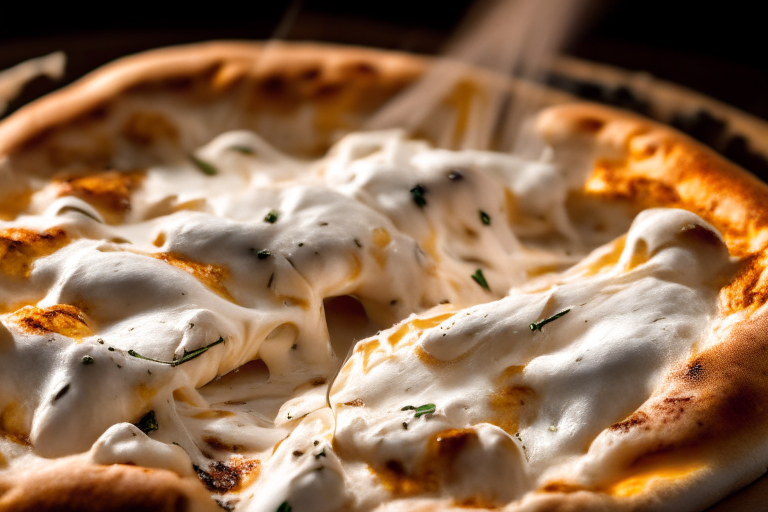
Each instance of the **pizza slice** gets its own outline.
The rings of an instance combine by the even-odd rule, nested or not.
[[[500,82],[474,75],[445,100],[416,136],[398,129],[356,133],[366,117],[423,72],[427,61],[406,55],[335,47],[217,43],[157,51],[123,60],[23,110],[0,124],[0,212],[0,508],[11,510],[444,510],[473,508],[515,510],[702,510],[763,475],[768,454],[762,419],[766,185],[686,137],[634,115],[592,105],[558,105],[540,113],[536,131],[545,150],[537,161],[492,151],[439,149],[429,140],[460,138],[472,100]]]

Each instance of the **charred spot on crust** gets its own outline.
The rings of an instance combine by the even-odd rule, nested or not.
[[[632,429],[641,427],[647,423],[649,419],[648,415],[641,411],[637,411],[624,421],[618,422],[613,424],[608,427],[608,431],[624,434],[628,433]]]
[[[684,375],[684,379],[692,381],[698,381],[704,377],[704,367],[699,361],[695,361],[689,365]]]
[[[200,479],[211,492],[220,493],[224,493],[239,489],[245,477],[257,478],[261,468],[261,461],[238,458],[233,458],[228,463],[217,461],[210,464],[206,471],[196,465],[194,468]]]
[[[732,282],[721,290],[721,300],[726,311],[731,313],[750,308],[757,307],[765,303],[768,299],[768,286],[762,283],[761,280],[765,267],[761,254],[754,254],[743,259],[740,264],[740,269],[738,274]]]

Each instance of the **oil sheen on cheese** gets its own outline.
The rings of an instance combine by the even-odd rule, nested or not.
[[[274,512],[286,502],[296,511],[315,511],[507,506],[511,511],[535,506],[546,483],[566,480],[585,489],[606,488],[614,449],[609,443],[596,453],[590,447],[608,428],[640,407],[674,366],[705,344],[717,315],[718,279],[730,272],[731,258],[712,227],[690,212],[656,208],[618,222],[618,230],[588,230],[568,213],[568,169],[489,152],[439,150],[396,131],[347,135],[320,161],[300,161],[279,153],[250,132],[224,133],[186,160],[130,174],[109,173],[86,179],[68,178],[37,184],[29,211],[0,227],[0,471],[26,470],[51,458],[72,456],[99,464],[130,463],[200,477],[221,502],[238,510]],[[712,232],[718,243],[703,244],[684,234],[692,226]]]

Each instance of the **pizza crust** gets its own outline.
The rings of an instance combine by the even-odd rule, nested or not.
[[[10,482],[7,477],[0,479],[0,509],[10,512],[57,512],[76,511],[80,512],[123,511],[171,512],[185,511],[194,512],[213,512],[221,510],[195,478],[183,478],[169,471],[119,464],[101,467],[75,458],[53,461],[43,468],[39,467],[14,475]]]

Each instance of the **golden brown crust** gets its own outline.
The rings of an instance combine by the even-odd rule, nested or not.
[[[220,510],[198,482],[183,478],[169,471],[122,465],[100,466],[66,459],[61,461],[52,462],[43,468],[39,467],[15,476],[12,482],[0,478],[0,510],[8,512],[68,512],[132,511],[163,512],[208,511]]]
[[[343,126],[343,115],[356,111],[367,112],[377,107],[420,74],[425,63],[422,58],[400,53],[326,45],[235,42],[212,42],[155,50],[124,58],[103,67],[75,83],[22,108],[0,124],[0,159],[53,144],[57,149],[49,159],[53,165],[66,165],[85,153],[55,142],[58,131],[75,129],[103,135],[100,154],[92,149],[87,161],[98,163],[110,160],[113,150],[110,138],[120,135],[138,146],[146,146],[161,138],[178,139],[178,134],[172,121],[162,119],[162,113],[138,110],[118,127],[112,126],[113,106],[129,96],[158,94],[199,106],[217,102],[234,102],[236,109],[280,111],[284,114],[303,104],[309,103],[322,107],[326,118],[317,120],[315,128],[327,134]]]
[[[538,129],[556,153],[572,154],[575,150],[581,154],[587,175],[584,191],[588,195],[626,201],[641,207],[676,207],[692,211],[713,225],[722,233],[731,254],[740,258],[742,262],[735,279],[721,290],[722,313],[733,313],[741,310],[754,311],[768,300],[768,283],[765,276],[768,233],[768,186],[756,178],[697,142],[673,130],[635,115],[592,104],[577,104],[550,108],[539,116]]]
[[[768,210],[764,206],[768,198],[768,186],[707,148],[678,132],[636,115],[593,104],[577,104],[550,108],[539,116],[538,129],[545,139],[557,150],[576,143],[595,163],[587,183],[587,192],[644,203],[642,206],[665,206],[685,208],[698,214],[721,231],[731,252],[740,255],[751,254],[762,251],[767,242]]]

